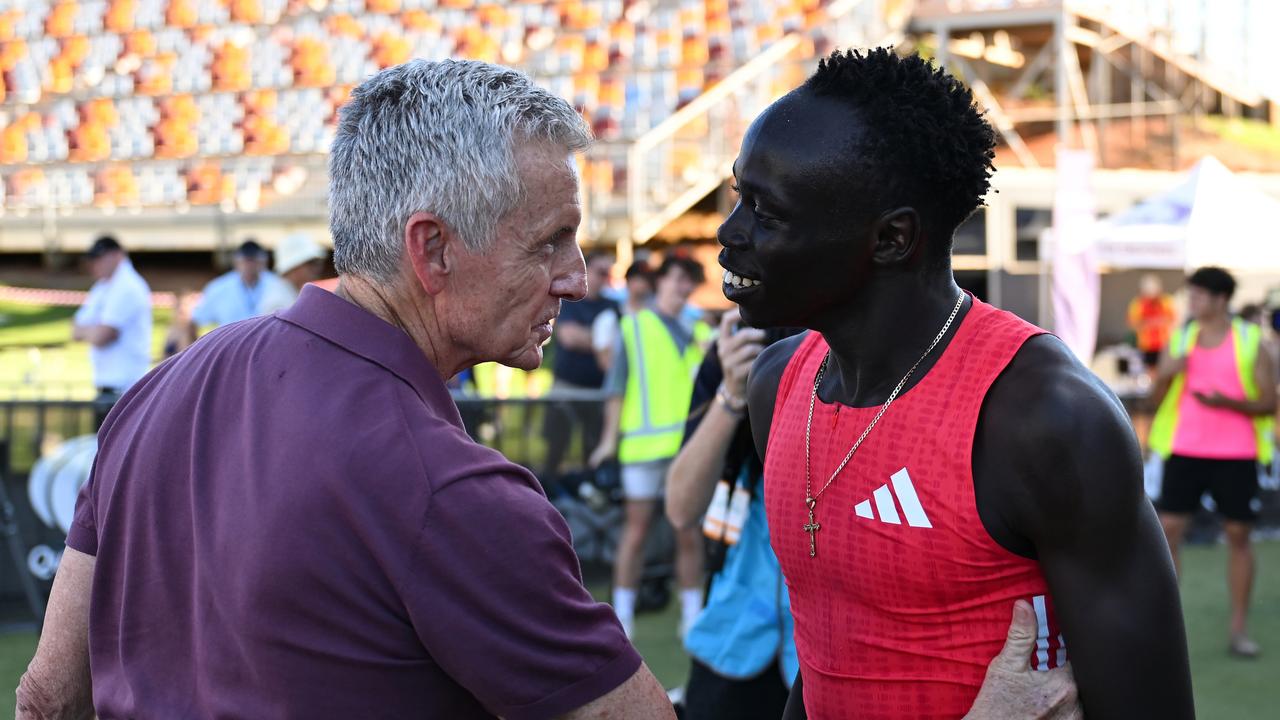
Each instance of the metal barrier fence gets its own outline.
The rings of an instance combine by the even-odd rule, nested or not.
[[[579,485],[592,475],[585,472],[586,461],[598,441],[603,419],[603,394],[589,391],[557,392],[538,398],[483,398],[462,394],[454,396],[466,429],[472,437],[532,471],[570,522],[583,562],[609,563],[619,518],[614,508],[601,501],[590,507],[579,495]],[[50,454],[66,440],[94,433],[110,408],[91,400],[0,400],[0,627],[9,621],[39,619],[65,535],[62,529],[40,517],[29,493],[29,479],[37,460]]]

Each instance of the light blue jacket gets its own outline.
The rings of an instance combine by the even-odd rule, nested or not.
[[[723,677],[743,680],[755,677],[775,663],[781,666],[784,683],[790,688],[799,668],[793,637],[793,625],[788,594],[778,561],[771,547],[763,499],[763,477],[747,478],[748,469],[744,469],[740,483],[755,482],[755,490],[738,543],[728,549],[724,566],[714,577],[706,606],[686,634],[685,649],[695,658]]]

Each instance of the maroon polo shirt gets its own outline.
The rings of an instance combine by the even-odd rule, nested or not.
[[[622,684],[641,663],[607,605],[595,602],[583,587],[568,528],[529,472],[468,438],[440,375],[404,332],[331,293],[309,286],[289,311],[222,327],[148,375],[126,394],[104,424],[94,470],[80,497],[68,545],[95,557],[89,636],[95,707],[101,718],[185,718],[551,718],[581,706]]]

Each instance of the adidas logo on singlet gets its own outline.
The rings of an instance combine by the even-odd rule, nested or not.
[[[891,482],[881,486],[873,492],[873,499],[863,500],[854,507],[855,514],[859,517],[897,525],[903,524],[895,504],[895,495],[908,525],[912,527],[925,528],[933,528],[921,504],[907,469],[903,468],[891,477]],[[874,512],[872,505],[874,499]]]

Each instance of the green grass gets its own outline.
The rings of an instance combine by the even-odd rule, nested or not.
[[[92,399],[94,392],[87,344],[70,342],[75,307],[46,306],[0,301],[0,398]],[[168,308],[153,309],[152,358],[161,358],[164,340],[172,315]]]
[[[1280,681],[1280,543],[1270,542],[1258,545],[1259,574],[1251,619],[1253,637],[1264,647],[1264,655],[1256,661],[1236,660],[1226,654],[1227,602],[1225,584],[1225,547],[1188,547],[1184,555],[1183,596],[1198,717],[1204,720],[1259,720],[1276,717],[1276,683]],[[675,597],[663,611],[637,616],[635,644],[665,688],[684,685],[690,665],[675,636],[679,612]],[[0,709],[13,705],[12,691],[34,650],[35,638],[31,632],[0,636],[0,699]],[[601,585],[592,584],[597,597],[605,597],[606,589]]]
[[[32,633],[0,634],[0,716],[13,717],[16,713],[16,698],[14,692],[21,676],[34,653],[37,637]]]

